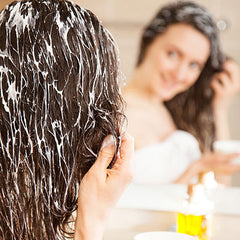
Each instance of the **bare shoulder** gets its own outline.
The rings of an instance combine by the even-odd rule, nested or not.
[[[136,91],[126,90],[124,91],[123,92],[123,96],[129,107],[137,107],[137,106],[141,107],[141,103],[144,102],[144,99],[141,94],[140,94]]]
[[[124,98],[127,104],[126,110],[126,114],[130,122],[135,122],[135,120],[137,120],[141,122],[141,120],[145,119],[147,116],[151,115],[149,111],[149,104],[141,95],[136,92],[131,91],[127,91],[123,93]],[[147,111],[147,115],[146,113]]]

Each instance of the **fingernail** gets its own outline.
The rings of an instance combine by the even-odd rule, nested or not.
[[[115,144],[115,143],[113,135],[109,135],[106,137],[105,138],[102,144],[101,149],[105,148],[106,146],[110,146]]]

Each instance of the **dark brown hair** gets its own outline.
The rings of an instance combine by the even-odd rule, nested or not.
[[[212,102],[213,92],[210,86],[210,82],[213,75],[221,70],[224,59],[224,57],[220,50],[216,27],[211,14],[203,7],[193,2],[179,1],[162,7],[157,14],[145,28],[142,36],[139,55],[137,62],[137,67],[141,64],[148,48],[159,34],[164,33],[169,26],[178,23],[184,23],[193,27],[209,38],[211,49],[210,55],[198,79],[195,84],[185,91],[179,94],[169,101],[165,102],[165,104],[171,114],[176,125],[179,129],[187,131],[194,135],[199,140],[200,146],[203,151],[208,151],[212,148],[215,132],[214,122],[212,108]]]
[[[63,234],[69,218],[76,209],[79,184],[82,178],[95,161],[103,140],[109,133],[116,138],[116,152],[119,144],[120,128],[124,119],[122,112],[123,103],[118,84],[119,79],[118,58],[117,48],[112,37],[92,13],[70,2],[62,0],[24,0],[19,2],[14,2],[1,11],[0,16],[0,171],[0,239],[22,239],[26,240],[41,239],[64,239]]]

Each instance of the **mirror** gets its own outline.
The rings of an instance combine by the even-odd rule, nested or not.
[[[108,28],[113,35],[119,45],[121,64],[121,68],[126,76],[127,83],[132,76],[136,63],[140,39],[143,28],[153,17],[161,6],[162,6],[170,2],[166,0],[158,1],[151,0],[147,2],[143,1],[129,1],[127,5],[122,1],[118,0],[106,1],[101,1],[87,0],[81,1],[77,1],[95,13],[102,20],[104,25]],[[240,37],[238,34],[240,29],[239,19],[239,14],[237,10],[240,6],[240,3],[234,0],[228,2],[221,0],[208,1],[200,0],[197,3],[206,7],[213,15],[218,27],[221,47],[223,51],[227,56],[231,56],[238,64],[240,63],[239,46],[238,41]],[[240,113],[239,103],[240,99],[240,93],[234,98],[230,107],[228,116],[229,122],[231,139],[238,140],[240,139],[240,129],[239,125]],[[240,186],[240,174],[234,174],[232,184],[234,186]]]

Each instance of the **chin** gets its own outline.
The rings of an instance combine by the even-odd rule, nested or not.
[[[167,95],[163,95],[163,98],[162,96],[163,101],[169,101],[175,97],[177,95],[175,94],[165,94]]]
[[[172,99],[176,96],[186,90],[179,91],[181,90],[176,91],[172,91],[172,92],[166,90],[165,93],[167,92],[167,94],[162,94],[163,98],[162,96],[163,101],[168,101]]]
[[[163,98],[163,101],[166,102],[171,100],[172,99],[174,98],[172,97],[167,97]]]

